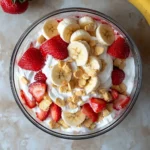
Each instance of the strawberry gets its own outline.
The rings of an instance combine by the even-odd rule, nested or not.
[[[46,82],[47,78],[45,74],[43,73],[41,72],[43,71],[39,71],[39,73],[38,71],[34,77],[34,80],[44,82]]]
[[[113,85],[117,85],[121,84],[125,77],[125,75],[124,71],[120,69],[115,67],[112,72],[112,75],[111,76]]]
[[[32,83],[29,85],[29,92],[31,93],[38,103],[40,103],[44,96],[46,92],[46,87],[47,87],[45,83],[41,82],[37,82],[39,81]]]
[[[28,7],[28,0],[1,0],[1,6],[4,12],[11,14],[20,14],[26,11]]]
[[[130,51],[130,49],[128,45],[125,40],[126,39],[124,39],[121,37],[119,37],[108,49],[107,53],[114,57],[122,59],[126,59],[129,55]]]
[[[30,108],[34,108],[36,106],[36,102],[34,98],[33,97],[31,101],[25,94],[23,90],[21,90],[20,93],[21,97],[25,103],[25,105],[26,105]]]
[[[61,108],[57,105],[54,103],[52,105],[51,103],[50,112],[51,116],[54,121],[57,122],[60,120],[61,116]]]
[[[114,106],[113,104],[114,108],[114,109],[119,110],[120,110],[126,107],[130,101],[130,97],[129,97],[125,95],[120,94],[116,100],[114,102]]]
[[[113,100],[116,100],[117,99],[119,95],[118,91],[117,91],[113,89],[112,88],[111,93]]]
[[[35,48],[32,47],[28,49],[23,55],[19,61],[18,64],[22,69],[30,70],[34,71],[38,71],[41,70],[44,65],[44,59],[40,51],[41,50],[39,50]]]
[[[81,111],[89,118],[94,122],[96,122],[98,119],[98,114],[94,112],[89,103],[87,103],[83,105]]]
[[[52,55],[54,58],[62,60],[68,57],[68,52],[67,48],[68,44],[62,40],[60,36],[58,36],[60,35],[56,36],[50,39],[43,43],[40,47],[41,52],[45,58],[47,55],[48,54]]]
[[[37,118],[41,121],[43,121],[47,118],[49,114],[49,109],[48,111],[44,111],[40,109],[40,111],[36,112],[36,114]]]
[[[102,111],[106,108],[106,103],[103,99],[97,98],[91,98],[90,101],[91,106],[94,112],[97,113],[98,113]]]

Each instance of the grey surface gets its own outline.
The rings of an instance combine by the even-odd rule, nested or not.
[[[129,3],[125,0],[56,0],[33,0],[30,4],[30,6],[27,12],[21,15],[9,15],[4,13],[0,10],[0,75],[0,136],[0,150],[59,150],[57,149],[66,150],[86,150],[84,149],[91,150],[150,150],[150,104],[149,100],[150,94],[149,89],[150,91],[150,70],[150,28],[140,13]],[[70,141],[56,138],[49,135],[41,131],[34,126],[27,120],[18,107],[15,102],[10,89],[9,82],[9,63],[11,54],[16,43],[18,39],[25,29],[35,21],[44,15],[52,11],[60,8],[69,7],[76,7],[74,6],[92,8],[96,10],[100,11],[110,16],[121,24],[131,36],[137,45],[140,51],[143,63],[143,85],[137,102],[131,112],[123,122],[111,131],[99,137],[91,139],[79,141]]]

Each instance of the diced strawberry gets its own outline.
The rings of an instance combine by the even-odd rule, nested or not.
[[[41,82],[37,82],[39,81],[35,82],[29,85],[29,92],[31,93],[38,103],[40,103],[44,96],[46,92],[46,87],[47,87],[45,83]]]
[[[96,122],[98,119],[98,114],[94,112],[89,103],[87,103],[83,105],[81,110],[82,110],[83,113],[94,122]]]
[[[56,36],[50,39],[43,43],[40,47],[41,52],[44,57],[48,56],[46,55],[48,54],[52,55],[54,58],[62,60],[67,58],[68,57],[68,53],[67,46],[68,48],[68,43],[64,42],[59,35],[57,36]]]
[[[116,100],[117,99],[119,95],[118,91],[114,90],[116,89],[111,89],[111,93],[113,100]]]
[[[125,95],[120,94],[118,98],[114,101],[114,109],[119,110],[120,110],[126,107],[130,101],[130,97],[129,97]]]
[[[30,108],[34,108],[36,106],[36,102],[34,98],[33,97],[31,101],[25,94],[23,90],[21,90],[20,93],[21,97],[25,103],[25,105],[29,107]]]
[[[97,113],[98,113],[102,111],[106,108],[106,103],[103,99],[97,98],[91,98],[90,101],[91,106],[94,112]]]
[[[44,111],[40,109],[40,111],[36,112],[36,114],[37,118],[41,121],[43,121],[47,118],[49,114],[49,109],[48,111]]]
[[[57,19],[57,21],[58,23],[62,21],[64,19]]]
[[[46,82],[47,78],[45,74],[43,73],[41,72],[43,71],[39,71],[39,73],[38,71],[34,77],[34,80],[44,82]]]
[[[61,116],[61,108],[57,105],[53,103],[54,104],[51,104],[50,108],[50,112],[52,119],[56,122],[58,122],[60,120]]]
[[[114,68],[114,70],[112,72],[112,81],[113,85],[117,85],[121,84],[125,77],[125,75],[124,71],[118,68]]]
[[[130,49],[124,38],[120,37],[108,48],[108,49],[107,53],[114,57],[122,59],[126,59],[129,55],[130,51]]]
[[[39,50],[35,48],[32,47],[28,49],[23,55],[19,61],[18,64],[22,69],[30,70],[34,71],[38,71],[41,70],[44,65],[44,59],[40,51],[41,50]]]

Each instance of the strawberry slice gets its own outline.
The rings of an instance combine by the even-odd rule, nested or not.
[[[117,99],[119,95],[118,91],[117,91],[113,89],[111,89],[111,94],[113,99],[116,100]]]
[[[48,54],[52,55],[54,58],[62,60],[68,57],[68,49],[67,51],[68,44],[62,40],[60,36],[58,36],[60,35],[56,36],[50,39],[43,43],[40,47],[41,52],[44,57],[48,56],[46,55]]]
[[[44,111],[40,109],[40,111],[36,112],[36,114],[37,118],[41,121],[43,121],[47,118],[49,114],[49,109],[48,111]]]
[[[106,108],[106,103],[103,99],[97,98],[91,98],[90,101],[91,106],[94,112],[97,113],[98,113],[102,111]]]
[[[129,97],[125,95],[120,94],[116,100],[114,102],[114,106],[113,104],[114,109],[119,110],[120,110],[126,107],[130,101],[130,97]]]
[[[117,85],[121,84],[125,77],[125,75],[124,71],[118,68],[114,68],[113,72],[112,70],[112,74],[111,78],[112,76],[112,81],[113,85]]]
[[[32,47],[28,49],[23,55],[19,61],[18,64],[22,69],[30,70],[34,71],[38,71],[41,70],[44,65],[44,59],[40,51],[41,50],[39,50],[35,48]]]
[[[41,72],[43,71],[39,71],[39,73],[38,71],[34,77],[34,80],[37,81],[46,82],[47,78],[45,74],[43,73]]]
[[[94,112],[89,103],[87,103],[83,105],[81,111],[89,118],[94,122],[96,122],[98,119],[98,114]]]
[[[36,106],[36,102],[34,98],[33,97],[31,101],[25,94],[23,90],[21,90],[20,93],[21,97],[25,103],[25,105],[29,107],[30,108],[34,108]]]
[[[129,55],[130,51],[130,49],[124,38],[120,37],[108,48],[108,49],[107,53],[114,57],[122,59],[126,59]]]
[[[54,121],[57,122],[60,120],[61,116],[61,108],[57,105],[54,103],[52,105],[51,103],[50,112],[51,116]]]
[[[35,82],[29,85],[29,92],[31,93],[38,103],[40,103],[44,96],[46,92],[46,87],[47,87],[45,83],[41,82]]]

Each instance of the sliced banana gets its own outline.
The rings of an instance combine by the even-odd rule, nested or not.
[[[107,46],[109,46],[113,43],[115,39],[115,35],[113,29],[108,25],[104,24],[100,24],[96,30],[96,36],[98,40],[101,44],[103,44]]]
[[[60,35],[63,40],[68,43],[70,42],[70,38],[73,32],[79,29],[80,27],[77,23],[77,21],[72,18],[65,18],[64,20],[59,23],[57,28]]]
[[[75,41],[81,41],[79,40],[84,41],[85,41],[89,42],[91,38],[90,34],[86,31],[82,29],[80,29],[76,31],[71,35],[70,41],[72,42]]]
[[[57,35],[58,35],[57,26],[58,26],[58,22],[55,20],[47,20],[44,24],[43,29],[42,27],[42,32],[43,36],[47,39],[49,39]]]
[[[69,82],[71,79],[72,73],[70,68],[70,71],[65,69],[61,67],[57,64],[58,65],[53,66],[52,70],[51,71],[51,82],[56,85],[59,86],[65,81]]]
[[[84,115],[81,111],[75,112],[77,113],[72,113],[64,111],[62,114],[62,117],[65,123],[70,126],[75,126],[79,125],[84,121],[86,116],[85,117],[85,113]]]
[[[77,19],[73,18],[65,18],[62,20],[66,23],[73,24],[77,24],[77,22],[78,24]]]
[[[97,89],[100,84],[100,82],[98,78],[99,77],[91,77],[91,78],[88,83],[85,87],[86,94],[88,94],[93,91]]]
[[[88,60],[90,48],[87,42],[75,41],[73,42],[71,42],[68,47],[69,56],[75,60],[77,64],[77,66],[82,66],[86,64]]]
[[[86,65],[83,67],[86,73],[87,73],[91,70],[98,70],[98,72],[101,68],[101,65],[100,60],[96,57],[94,56],[90,56]]]
[[[96,22],[93,20],[94,19],[88,16],[83,16],[85,17],[81,17],[79,20],[79,25],[82,27],[80,28],[84,28],[86,25],[90,24],[94,24]]]

